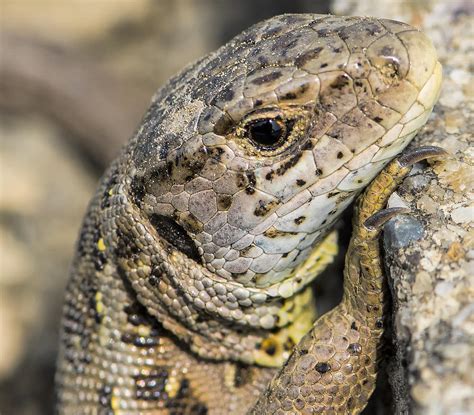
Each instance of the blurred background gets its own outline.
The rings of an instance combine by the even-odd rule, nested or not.
[[[277,14],[292,12],[329,13],[329,0],[28,0],[1,0],[0,19],[0,325],[0,414],[53,414],[53,377],[63,293],[77,233],[87,204],[104,169],[137,127],[154,91],[184,65],[215,49],[252,24]],[[341,294],[333,286],[339,282],[333,278],[322,282],[333,283],[318,290],[323,299],[323,308],[327,308]]]

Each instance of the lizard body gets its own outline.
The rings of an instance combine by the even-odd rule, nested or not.
[[[406,173],[405,165],[391,163],[377,185],[371,184],[366,205],[362,205],[345,271],[345,301],[327,317],[316,318],[310,283],[338,251],[332,227],[342,212],[385,166],[404,149],[429,116],[439,91],[441,71],[433,46],[424,35],[406,24],[382,19],[312,15],[282,15],[253,26],[220,49],[183,70],[156,93],[138,131],[104,175],[84,220],[66,294],[57,377],[59,414],[223,414],[292,412],[356,413],[364,407],[374,385],[376,367],[375,354],[382,329],[383,293],[375,239],[380,229],[364,231],[363,221],[380,210],[397,181],[392,179]],[[361,290],[357,283],[359,262],[368,261],[367,278],[377,282]],[[350,365],[335,364],[353,356],[360,360]],[[312,369],[309,378],[301,371]]]

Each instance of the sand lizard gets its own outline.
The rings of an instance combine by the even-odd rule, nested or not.
[[[313,15],[283,15],[264,21],[243,32],[226,45],[183,70],[156,93],[138,131],[104,175],[85,217],[66,293],[57,376],[59,414],[138,414],[359,413],[374,388],[379,340],[383,330],[384,292],[377,238],[382,223],[395,212],[382,210],[386,201],[413,161],[438,154],[435,148],[420,150],[393,161],[427,120],[440,90],[441,68],[429,38],[407,24],[383,19]],[[359,204],[354,223],[354,233],[346,260],[344,299],[338,307],[312,324],[316,318],[311,283],[338,252],[333,226],[342,212],[377,175]]]

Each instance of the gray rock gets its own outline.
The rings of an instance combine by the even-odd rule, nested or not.
[[[412,143],[411,148],[423,145],[437,145],[448,151],[454,157],[426,166],[418,166],[400,187],[401,197],[413,214],[408,217],[399,217],[385,228],[385,264],[393,301],[393,326],[391,336],[394,350],[389,359],[388,376],[395,408],[389,413],[424,415],[474,414],[474,306],[474,261],[472,236],[473,212],[469,206],[474,198],[473,141],[474,103],[472,63],[474,59],[472,47],[474,16],[473,2],[468,0],[444,1],[440,0],[381,2],[377,0],[333,0],[333,11],[340,14],[371,15],[405,21],[420,26],[433,40],[444,69],[444,78],[441,96],[429,121]],[[423,237],[413,240],[419,230],[417,223],[423,223]],[[381,400],[386,400],[391,390],[383,390]]]
[[[384,246],[386,250],[391,250],[405,247],[412,243],[412,242],[420,240],[424,235],[424,231],[422,223],[412,216],[401,216],[392,219],[384,226]]]

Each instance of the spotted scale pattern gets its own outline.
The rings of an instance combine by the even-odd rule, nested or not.
[[[257,24],[215,52],[184,69],[157,92],[135,136],[106,173],[86,215],[67,291],[57,381],[60,413],[96,413],[99,408],[115,413],[246,413],[275,371],[257,365],[280,367],[311,326],[316,314],[309,284],[336,254],[337,246],[332,227],[342,212],[393,157],[403,150],[429,116],[440,89],[441,69],[430,40],[407,24],[381,19],[311,15],[283,15]],[[257,120],[277,120],[285,134],[277,147],[262,147],[252,139],[250,126]]]
[[[287,16],[281,20],[268,36],[266,22],[252,30],[252,39],[245,33],[220,50],[215,57],[196,71],[198,100],[193,100],[194,114],[178,105],[180,114],[173,112],[173,120],[188,115],[191,128],[181,140],[187,144],[184,149],[178,140],[156,142],[157,157],[152,168],[137,163],[137,177],[143,177],[148,186],[149,197],[146,204],[150,213],[174,217],[193,237],[206,267],[223,278],[262,288],[287,278],[294,266],[308,256],[312,246],[324,236],[328,227],[383,166],[406,145],[429,116],[440,79],[440,66],[433,57],[431,44],[419,44],[418,33],[405,25],[349,20],[339,30],[340,20],[331,18],[299,18],[296,24]],[[290,151],[267,158],[258,157],[258,153],[249,151],[233,139],[231,125],[238,124],[246,114],[262,108],[303,106],[306,132]],[[423,55],[417,57],[418,67],[410,65],[410,52]],[[203,155],[190,162],[185,159],[197,154]],[[321,209],[318,217],[309,213],[314,209]],[[154,129],[157,120],[149,120]],[[154,135],[148,139],[154,142],[158,137]],[[153,175],[157,176],[156,183],[151,183]],[[326,28],[321,32],[322,19]]]

